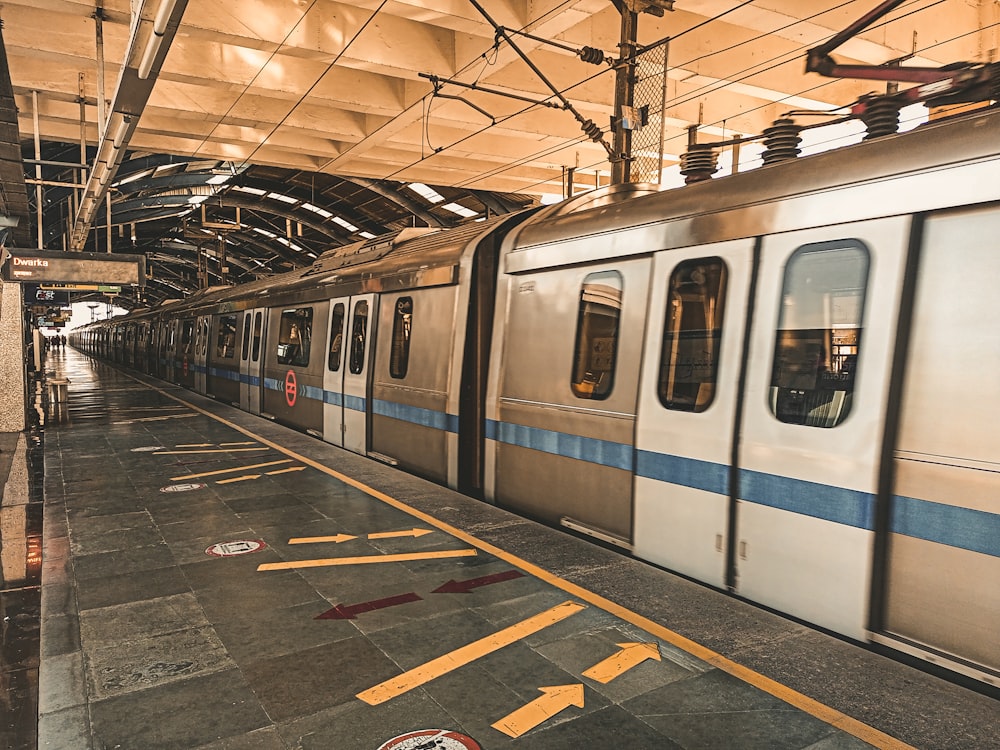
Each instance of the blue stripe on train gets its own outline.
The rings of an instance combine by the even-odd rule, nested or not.
[[[412,406],[376,398],[373,402],[373,410],[374,414],[408,422],[414,424],[453,433],[458,433],[458,416],[435,410]]]
[[[993,556],[1000,557],[1000,515],[976,510],[902,496],[894,496],[890,519],[891,532]]]

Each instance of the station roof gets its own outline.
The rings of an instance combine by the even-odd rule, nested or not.
[[[26,160],[28,214],[17,229],[16,244],[35,241],[36,188],[41,180],[44,247],[145,253],[153,268],[148,302],[185,294],[200,285],[238,282],[305,264],[328,248],[410,225],[450,225],[523,207],[564,190],[568,168],[579,186],[607,185],[622,3],[637,11],[637,43],[648,50],[636,88],[651,81],[665,167],[675,169],[694,125],[702,141],[757,135],[790,110],[834,110],[885,84],[805,74],[805,54],[878,4],[873,0],[369,0],[345,4],[328,0],[5,0],[0,11],[13,106],[0,89],[0,120],[7,120],[0,147],[17,145]],[[911,0],[837,51],[845,62],[939,66],[959,61],[988,61],[1000,47],[1000,3]],[[6,213],[17,215],[26,204],[7,189],[17,152],[0,154]],[[104,196],[110,185],[110,236]]]

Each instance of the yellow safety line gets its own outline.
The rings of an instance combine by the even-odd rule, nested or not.
[[[525,572],[647,631],[655,636],[825,722],[874,746],[888,750],[916,750],[912,746],[860,721],[727,658],[720,654],[614,602],[557,576],[512,554],[412,507],[355,479],[271,441],[218,415],[214,414],[144,381],[132,378],[144,385],[271,448],[287,455],[459,539],[520,568]]]
[[[269,466],[291,463],[291,459],[283,459],[279,460],[232,468],[175,477],[171,477],[172,481],[188,479],[192,479],[242,471]],[[276,472],[267,472],[271,474]]]

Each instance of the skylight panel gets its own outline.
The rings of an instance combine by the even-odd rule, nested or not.
[[[338,216],[334,216],[332,220],[335,223],[343,227],[349,231],[354,232],[358,231],[359,227],[352,224],[346,220]]]
[[[263,196],[267,194],[267,191],[257,188],[245,186],[236,186],[231,189],[237,191],[242,192],[258,196]]]
[[[427,200],[432,203],[440,203],[444,201],[444,197],[432,188],[422,183],[411,183],[407,185],[408,188]]]
[[[327,219],[333,217],[333,214],[329,211],[325,209],[321,208],[310,203],[304,203],[300,206],[305,209],[315,213]]]
[[[442,206],[442,208],[465,218],[470,218],[478,215],[478,212],[456,203],[452,202],[453,203],[448,203]]]
[[[273,192],[267,193],[267,197],[283,202],[290,204],[294,204],[299,202],[298,199],[290,196]]]

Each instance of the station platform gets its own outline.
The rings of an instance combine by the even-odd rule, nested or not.
[[[133,375],[66,349],[52,376],[69,380],[66,394],[50,406],[43,447],[45,464],[38,747],[58,750],[301,749],[375,750],[620,747],[632,750],[709,749],[1000,748],[1000,703],[993,698],[653,567],[173,386]]]

